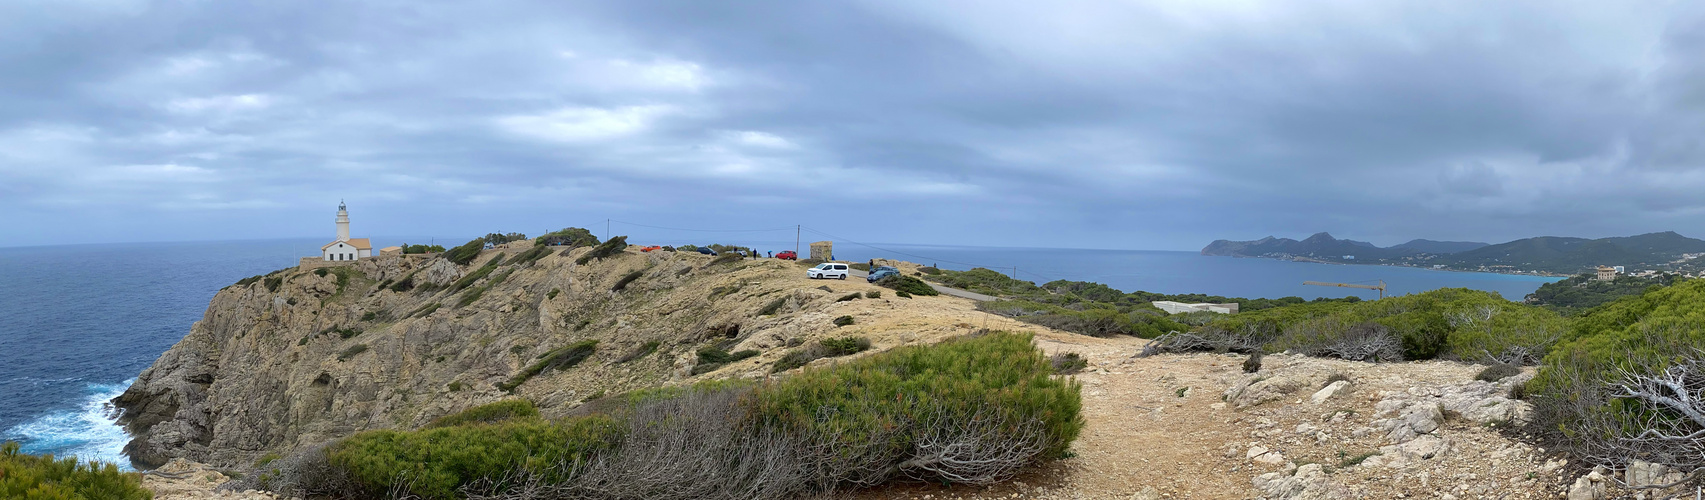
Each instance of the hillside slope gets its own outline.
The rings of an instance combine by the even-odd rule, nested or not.
[[[264,454],[320,443],[371,428],[417,428],[437,417],[509,396],[498,384],[521,380],[514,393],[535,401],[547,415],[562,415],[594,396],[691,380],[698,349],[715,346],[730,351],[753,349],[763,353],[696,377],[763,376],[789,346],[828,336],[869,336],[879,349],[968,332],[973,318],[988,322],[966,300],[943,297],[861,299],[837,302],[851,293],[884,290],[856,280],[822,282],[805,279],[802,267],[786,261],[719,261],[697,254],[627,250],[605,260],[576,264],[586,247],[527,260],[516,256],[533,247],[521,245],[486,252],[464,267],[439,258],[404,256],[377,258],[321,273],[286,269],[221,290],[185,338],[165,353],[114,403],[124,411],[122,420],[136,437],[126,449],[139,465],[152,466],[179,457],[220,466],[246,466]],[[527,379],[523,375],[545,355],[584,341],[598,341],[589,358]],[[994,317],[989,327],[1021,329],[1021,324]],[[857,318],[854,326],[836,327],[833,319],[846,314]],[[639,274],[619,292],[611,290],[631,273]],[[635,356],[650,342],[657,342],[656,352]],[[396,283],[408,280],[415,288],[398,291]]]

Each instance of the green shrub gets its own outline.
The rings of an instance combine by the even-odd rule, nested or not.
[[[840,337],[820,340],[803,348],[792,350],[787,353],[772,366],[772,373],[778,373],[803,366],[817,359],[850,355],[868,350],[871,346],[871,341],[864,337]]]
[[[424,245],[418,244],[412,245],[405,243],[401,245],[403,254],[419,254],[443,252],[446,250],[442,245]]]
[[[500,390],[511,392],[531,378],[551,370],[564,370],[571,368],[592,355],[595,350],[597,340],[586,340],[547,352],[536,362],[509,379],[496,385]]]
[[[415,287],[413,279],[416,273],[411,273],[400,280],[399,280],[390,286],[390,290],[397,292],[406,292],[411,290]]]
[[[515,241],[519,241],[527,239],[525,234],[514,232],[508,233],[489,233],[481,239],[482,243],[493,245],[500,245]]]
[[[659,341],[653,340],[644,343],[639,346],[633,351],[628,354],[623,356],[616,361],[616,363],[624,363],[632,361],[651,354],[657,351],[661,344]]]
[[[509,263],[519,265],[529,264],[548,256],[555,250],[547,246],[537,246],[516,255]]]
[[[281,286],[285,278],[281,276],[277,276],[275,277],[270,277],[264,278],[264,286],[269,293],[276,293]],[[318,271],[324,271],[323,268]]]
[[[626,236],[616,236],[600,244],[584,255],[577,259],[577,265],[584,265],[595,259],[600,260],[620,254],[627,247]]]
[[[825,350],[825,356],[830,357],[836,357],[854,354],[868,350],[872,345],[870,340],[865,337],[838,337],[820,340],[819,343]]]
[[[1697,438],[1671,441],[1640,435],[1645,432],[1682,436],[1705,431],[1705,427],[1664,402],[1632,395],[1621,386],[1630,384],[1630,377],[1658,377],[1674,369],[1689,393],[1701,386],[1699,364],[1705,350],[1705,280],[1687,280],[1675,285],[1620,299],[1588,311],[1575,322],[1570,340],[1556,346],[1545,358],[1535,377],[1526,384],[1525,391],[1536,410],[1535,429],[1545,432],[1560,447],[1580,454],[1596,465],[1616,466],[1628,459],[1639,459],[1688,471],[1705,467]],[[1705,410],[1697,400],[1689,398],[1694,412]]]
[[[901,275],[892,275],[881,279],[876,282],[877,285],[893,289],[900,293],[906,293],[908,297],[913,295],[922,296],[935,296],[940,294],[933,287],[914,277]]]
[[[1083,369],[1087,367],[1088,361],[1077,353],[1073,352],[1058,353],[1050,358],[1050,363],[1055,374],[1065,375],[1078,373]]]
[[[437,418],[422,428],[428,429],[476,424],[491,424],[515,419],[536,418],[540,415],[535,406],[530,400],[522,399],[509,399],[472,407],[457,413]]]
[[[975,306],[980,310],[1034,324],[1065,331],[1099,337],[1118,335],[1129,335],[1145,338],[1155,338],[1168,332],[1190,330],[1187,326],[1172,321],[1169,317],[1138,312],[1121,312],[1109,305],[1087,304],[1075,304],[1073,309],[1056,305],[1023,300],[981,301]]]
[[[896,296],[902,298],[911,298],[912,296],[911,294],[902,290],[898,290],[900,291],[896,291]]]
[[[441,256],[445,259],[458,265],[465,265],[477,258],[485,243],[483,239],[476,239],[464,244],[450,249],[444,252]]]
[[[321,333],[337,333],[341,339],[348,339],[360,335],[362,331],[340,326],[339,328],[331,328]]]
[[[526,418],[491,425],[473,425],[435,428],[414,432],[384,430],[359,433],[333,446],[327,453],[331,463],[346,470],[373,493],[389,491],[394,483],[405,485],[405,493],[432,500],[450,500],[459,498],[458,489],[479,480],[512,477],[517,470],[529,471],[558,480],[565,479],[552,472],[558,465],[574,465],[584,462],[599,452],[613,447],[621,434],[616,421],[605,417],[590,417],[559,423]]]
[[[1488,366],[1476,375],[1474,379],[1489,382],[1494,382],[1512,376],[1520,374],[1521,370],[1520,366],[1506,363],[1496,363]]]
[[[994,296],[1011,295],[1028,295],[1044,291],[1032,282],[1015,279],[1003,273],[985,268],[975,268],[968,271],[938,271],[938,274],[929,275],[930,280],[951,287]],[[914,290],[907,290],[913,294],[924,295]]]
[[[432,303],[423,306],[411,312],[406,316],[408,318],[429,316],[442,306],[438,303]]]
[[[365,344],[357,344],[344,350],[336,357],[339,362],[346,361],[368,350],[370,348]]]
[[[836,302],[843,302],[855,300],[859,299],[862,295],[859,293],[853,293],[841,297],[836,300]]]
[[[612,292],[619,292],[625,289],[629,284],[643,276],[643,271],[636,270],[625,275],[616,282],[611,289]]]
[[[832,323],[838,327],[852,325],[856,322],[853,317],[849,315],[844,315],[834,319]]]
[[[1016,468],[1043,458],[1061,457],[1082,429],[1080,383],[1052,376],[1051,361],[1032,346],[1030,335],[993,333],[972,338],[953,339],[929,347],[906,346],[829,368],[803,372],[763,386],[753,395],[754,410],[763,423],[828,441],[823,447],[834,452],[823,458],[822,471],[835,483],[875,484],[904,471],[910,477],[948,481],[952,476],[951,465],[915,457],[920,438],[953,435],[949,439],[970,450],[1022,442],[1035,446],[1036,454],[1017,461],[1007,472],[991,474],[997,478],[1016,472]],[[982,439],[971,437],[982,429],[990,431]]]
[[[23,500],[81,500],[86,499],[147,500],[152,498],[152,493],[142,487],[138,474],[120,473],[115,465],[92,461],[82,464],[75,458],[55,459],[52,455],[36,456],[20,453],[20,444],[13,442],[0,443],[0,498]]]
[[[786,304],[787,297],[779,297],[773,300],[760,309],[757,313],[758,316],[765,316],[777,314],[781,308]]]
[[[314,269],[313,274],[319,277],[323,277],[327,276],[328,272],[329,271],[325,268]]]
[[[927,267],[920,267],[917,271],[926,275],[938,275],[942,273],[942,271],[935,267]]]
[[[561,290],[558,288],[552,288],[547,294],[547,300],[554,300],[554,298],[560,294]]]
[[[535,244],[540,245],[580,247],[600,245],[600,240],[587,229],[575,227],[570,227],[542,235],[535,239]]]
[[[265,275],[257,275],[242,279],[238,281],[232,286],[241,287],[247,286],[253,283],[260,281],[265,278]]]
[[[881,291],[869,291],[865,292],[864,297],[871,299],[876,299],[881,297]]]
[[[749,349],[730,353],[720,348],[712,346],[700,349],[697,353],[698,360],[691,373],[696,375],[712,371],[725,365],[759,355],[759,351]]]
[[[1249,356],[1241,365],[1243,372],[1248,373],[1258,373],[1262,367],[1264,354],[1263,351],[1255,350]]]
[[[501,259],[501,255],[490,260],[485,264],[452,283],[449,290],[453,293],[461,290],[469,286],[473,283],[489,275],[499,266]]]
[[[744,257],[736,253],[722,253],[708,263],[707,263],[705,267],[710,267],[722,264],[736,263],[744,259]]]

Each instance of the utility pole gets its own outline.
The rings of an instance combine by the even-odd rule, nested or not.
[[[796,225],[796,237],[795,260],[799,259],[800,241],[802,229],[802,225]]]

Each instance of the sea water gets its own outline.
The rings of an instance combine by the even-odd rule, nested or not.
[[[299,256],[316,254],[322,240],[298,240],[133,244],[0,248],[0,441],[19,441],[27,453],[50,453],[129,464],[120,451],[129,438],[114,422],[110,400],[119,395],[138,374],[188,332],[218,290],[242,278],[296,265]],[[1165,293],[1202,293],[1246,298],[1297,296],[1375,296],[1373,291],[1300,285],[1303,280],[1368,283],[1384,279],[1393,295],[1447,287],[1465,287],[1491,291],[1518,300],[1552,278],[1438,271],[1400,267],[1336,265],[1201,256],[1191,252],[1003,248],[908,245],[864,245],[838,241],[835,257],[856,262],[874,258],[902,259],[961,270],[979,266],[1015,273],[1021,279],[1040,282],[1062,279],[1101,282],[1125,291],[1142,290]],[[750,243],[764,252],[792,249],[792,241]],[[425,238],[388,238],[384,245],[429,241]],[[678,244],[685,241],[659,240],[657,244]]]

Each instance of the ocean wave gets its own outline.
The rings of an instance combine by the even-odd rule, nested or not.
[[[51,454],[62,457],[74,456],[82,460],[98,460],[116,464],[123,470],[132,470],[128,459],[121,450],[131,437],[115,421],[117,413],[109,401],[119,396],[135,379],[118,384],[91,383],[84,385],[87,395],[77,408],[53,410],[0,433],[0,440],[11,440],[20,442],[23,452],[31,454]]]

